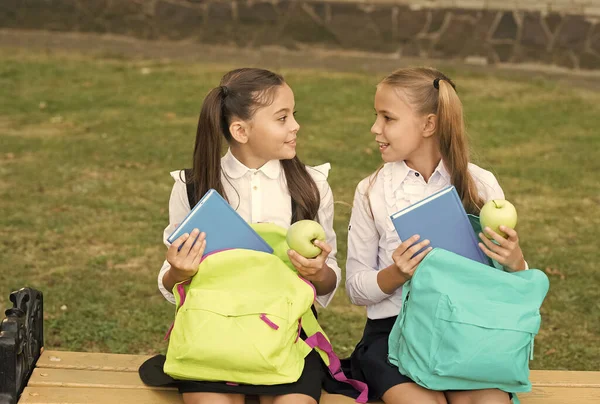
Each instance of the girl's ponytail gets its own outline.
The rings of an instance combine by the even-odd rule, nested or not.
[[[469,155],[468,141],[465,129],[462,104],[451,81],[445,77],[434,79],[434,87],[438,87],[437,120],[437,132],[439,136],[440,151],[451,176],[451,183],[455,186],[467,213],[478,214],[484,202],[479,197],[476,185],[473,178],[468,171]]]
[[[225,92],[223,87],[216,87],[209,92],[204,101],[200,114],[197,129],[196,140],[194,149],[192,174],[191,178],[187,178],[186,181],[191,181],[195,184],[196,196],[195,200],[198,201],[209,189],[213,188],[221,195],[226,198],[221,180],[221,151],[223,143],[223,137],[228,140],[231,136],[228,127],[226,118],[223,112],[224,104]]]

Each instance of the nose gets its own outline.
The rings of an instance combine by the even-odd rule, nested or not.
[[[292,116],[293,121],[292,130],[295,134],[296,133],[299,131],[300,127],[299,123],[296,121],[295,117]]]
[[[376,119],[371,128],[371,133],[375,135],[380,135],[381,133],[381,127],[379,123],[379,118],[376,118]]]

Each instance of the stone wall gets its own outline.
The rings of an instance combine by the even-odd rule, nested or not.
[[[210,44],[244,47],[277,46],[293,49],[318,48],[372,52],[403,56],[465,60],[478,63],[534,63],[580,69],[600,69],[600,0],[287,0],[0,0],[0,28],[106,33],[126,35],[149,40],[187,40]]]

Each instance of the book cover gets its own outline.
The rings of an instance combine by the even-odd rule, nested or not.
[[[391,220],[401,240],[405,240],[416,234],[420,235],[419,242],[426,239],[430,240],[430,246],[434,248],[441,248],[487,265],[489,265],[489,259],[478,246],[479,241],[456,190],[454,186],[450,186],[392,215]]]
[[[205,194],[168,238],[168,243],[173,243],[177,238],[186,233],[191,233],[195,227],[206,234],[206,246],[204,255],[220,250],[240,248],[272,253],[273,249],[265,241],[229,204],[216,190],[212,189]]]

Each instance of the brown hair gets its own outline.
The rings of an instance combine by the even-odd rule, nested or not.
[[[285,84],[284,77],[268,70],[253,68],[243,68],[228,72],[221,79],[220,86],[211,90],[204,100],[200,113],[194,150],[192,176],[186,179],[194,184],[197,201],[212,187],[227,199],[221,179],[221,153],[224,139],[229,143],[233,141],[228,125],[233,119],[250,120],[258,109],[269,105],[273,102],[277,88]],[[316,218],[320,202],[319,190],[303,164],[296,155],[293,159],[281,160],[292,202],[292,223],[299,220]]]
[[[468,170],[469,156],[468,140],[465,128],[462,104],[456,92],[454,83],[444,74],[433,68],[419,67],[415,68],[400,68],[382,80],[380,84],[388,85],[401,89],[410,105],[414,108],[416,113],[422,115],[433,114],[437,116],[436,136],[438,137],[442,159],[451,177],[451,183],[455,186],[467,213],[478,214],[484,202],[479,195],[475,181]]]

